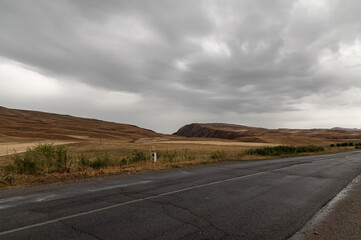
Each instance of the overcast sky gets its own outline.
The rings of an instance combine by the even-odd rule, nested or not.
[[[194,122],[223,122],[273,128],[287,127],[296,128],[361,127],[361,0],[298,0],[234,0],[204,1],[154,0],[150,1],[92,0],[83,1],[63,0],[0,0],[0,105],[11,108],[28,109],[75,115],[132,124],[166,133],[174,132],[183,125]]]

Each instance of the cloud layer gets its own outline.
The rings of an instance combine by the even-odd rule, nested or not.
[[[191,122],[228,122],[268,127],[328,127],[337,126],[361,127],[357,120],[361,98],[361,16],[358,11],[361,7],[361,2],[356,0],[344,1],[337,0],[321,1],[304,0],[294,1],[287,0],[271,1],[266,0],[230,1],[112,1],[67,1],[26,0],[22,1],[0,1],[0,95],[0,101],[4,106],[58,112],[135,124],[163,132],[172,132],[182,125]]]

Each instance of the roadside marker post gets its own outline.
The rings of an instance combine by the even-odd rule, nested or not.
[[[152,159],[153,163],[157,162],[157,152],[153,150],[152,153]]]

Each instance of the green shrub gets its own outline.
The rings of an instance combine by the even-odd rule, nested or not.
[[[54,167],[56,171],[70,171],[70,167],[72,166],[73,162],[73,157],[71,156],[70,151],[68,147],[64,145],[59,145],[61,146],[57,146],[55,150],[55,158]]]
[[[181,154],[182,159],[185,160],[193,160],[197,157],[187,148],[185,148],[181,150],[179,154],[180,156]]]
[[[271,156],[291,155],[299,153],[303,153],[316,152],[324,151],[324,148],[318,146],[310,145],[308,146],[280,146],[270,147],[252,148],[247,151],[246,154],[252,155]]]
[[[335,147],[335,144],[330,144],[330,147]]]
[[[161,155],[164,159],[165,160],[171,162],[173,162],[179,155],[176,150],[170,151],[166,150],[164,153],[163,151]]]
[[[131,161],[129,162],[136,162],[145,161],[147,159],[146,155],[143,151],[139,150],[133,150],[132,154],[131,155],[129,160]]]
[[[90,167],[97,169],[104,168],[109,166],[111,162],[109,153],[104,153],[102,156],[98,155],[97,155],[95,160],[94,161],[90,163]]]
[[[215,151],[217,152],[213,152],[210,157],[212,158],[210,159],[219,160],[225,160],[227,155],[225,151]]]
[[[85,156],[83,155],[85,154],[81,154],[80,156],[80,160],[79,162],[80,166],[82,169],[83,170],[88,167],[90,167],[91,163],[89,159]]]
[[[122,158],[120,161],[120,165],[127,165],[128,164],[128,160],[126,158]]]
[[[15,155],[13,158],[13,168],[17,173],[24,174],[33,174],[40,170],[35,161],[28,156],[26,156],[23,158],[22,159],[19,155]]]
[[[28,148],[22,157],[18,154],[13,157],[11,167],[12,165],[12,171],[14,171],[23,174],[32,174],[45,171],[49,172],[70,171],[71,160],[69,157],[69,149],[65,146],[58,146],[56,147],[51,144],[39,144],[31,148]],[[8,168],[11,166],[9,165]]]

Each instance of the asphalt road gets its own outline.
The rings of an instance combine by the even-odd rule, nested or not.
[[[95,180],[56,187],[49,185],[53,189],[26,188],[22,194],[17,193],[20,189],[0,191],[0,239],[152,239],[286,239],[302,228],[307,221],[361,172],[361,151],[329,155],[231,163],[147,173],[128,177],[114,177],[101,181]]]

